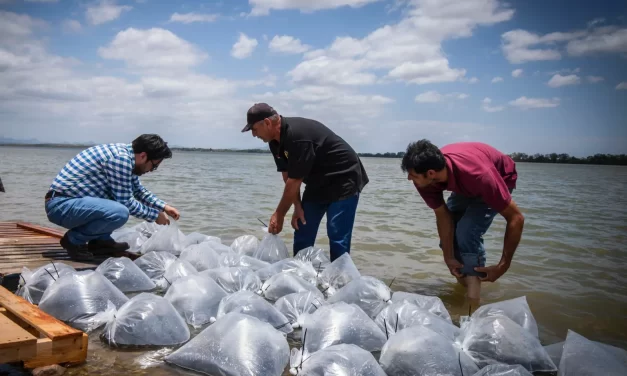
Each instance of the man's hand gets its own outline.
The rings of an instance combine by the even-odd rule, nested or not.
[[[165,205],[164,212],[171,217],[176,220],[179,220],[180,216],[180,215],[179,211],[175,208],[169,205]]]
[[[170,223],[170,222],[165,212],[160,212],[156,220],[154,221],[159,225],[169,225]]]
[[[306,225],[306,222],[304,212],[302,205],[295,205],[295,209],[292,217],[291,224],[294,229],[297,230],[299,229],[298,224],[298,220],[300,220],[303,225]]]
[[[474,268],[475,271],[485,273],[487,274],[486,277],[480,277],[480,280],[483,281],[495,282],[499,278],[509,269],[509,265],[502,263],[501,263],[487,267],[478,267]]]
[[[276,212],[272,215],[272,216],[269,223],[268,232],[272,234],[277,234],[281,232],[283,227],[284,218],[285,217]]]
[[[463,274],[457,269],[459,269],[463,268],[463,264],[462,264],[453,257],[454,258],[445,258],[445,262],[450,271],[452,275],[456,277],[461,278],[463,277]]]

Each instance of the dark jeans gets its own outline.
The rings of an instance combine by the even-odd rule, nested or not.
[[[306,223],[308,224],[304,225],[299,221],[299,230],[294,232],[294,241],[293,248],[294,254],[303,249],[314,245],[319,226],[325,212],[327,216],[327,233],[329,238],[330,248],[330,257],[331,261],[350,251],[353,226],[359,198],[359,193],[349,198],[342,200],[329,203],[306,202],[302,202]]]

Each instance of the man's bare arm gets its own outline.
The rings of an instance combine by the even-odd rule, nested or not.
[[[285,183],[284,192],[276,211],[281,217],[284,217],[290,208],[292,204],[300,205],[300,187],[302,183],[303,179],[292,179],[288,178]]]
[[[504,239],[503,254],[500,262],[508,266],[510,265],[514,254],[521,239],[524,225],[524,217],[513,200],[511,200],[509,205],[500,213],[507,221],[506,229]]]
[[[444,204],[434,210],[436,217],[436,221],[439,237],[441,242],[445,261],[452,274],[457,277],[462,277],[462,274],[457,269],[464,266],[455,259],[453,250],[454,234],[453,218],[446,204]]]

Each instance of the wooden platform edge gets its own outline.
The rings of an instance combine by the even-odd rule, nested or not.
[[[61,231],[40,226],[25,222],[19,222],[15,224],[19,228],[30,230],[38,233],[50,236],[61,239],[64,235],[65,234]]]

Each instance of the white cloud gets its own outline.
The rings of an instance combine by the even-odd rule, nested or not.
[[[506,108],[503,106],[491,106],[492,100],[488,97],[487,97],[482,100],[482,110],[490,113],[503,111]]]
[[[627,28],[619,29],[612,27],[601,27],[603,28],[596,29],[584,38],[573,40],[567,44],[567,50],[570,56],[583,56],[588,55],[618,53],[624,54],[627,53]]]
[[[142,30],[130,28],[118,33],[109,45],[98,49],[99,55],[105,59],[124,60],[128,66],[133,68],[173,69],[183,69],[200,64],[208,56],[190,43],[180,38],[168,30],[157,28]]]
[[[249,38],[246,34],[240,33],[238,41],[234,44],[231,51],[231,55],[238,59],[244,59],[252,55],[253,51],[254,51],[258,44],[257,40],[253,38]]]
[[[504,81],[505,80],[501,77],[494,77],[491,81],[491,83],[500,83]]]
[[[271,10],[285,10],[294,9],[299,10],[302,12],[311,12],[319,10],[338,8],[348,6],[353,8],[357,8],[381,0],[318,0],[314,1],[304,0],[249,0],[249,4],[252,6],[251,15],[256,16],[268,15]]]
[[[600,76],[587,76],[587,78],[588,82],[593,83],[598,83],[604,81],[604,78]]]
[[[620,83],[616,86],[616,90],[627,90],[627,81],[624,81]]]
[[[36,29],[43,28],[47,25],[44,21],[32,18],[27,15],[23,15],[4,11],[0,11],[0,42],[5,41],[9,42],[13,41],[17,43],[32,35]]]
[[[475,84],[479,82],[479,79],[477,77],[473,77],[468,80],[469,85],[470,84]]]
[[[455,99],[459,100],[468,99],[469,95],[462,93],[457,93],[441,94],[436,91],[428,91],[415,96],[415,102],[420,103],[437,103],[449,99]]]
[[[517,78],[521,77],[523,74],[523,69],[516,69],[511,72],[512,77]]]
[[[281,36],[275,35],[269,44],[269,49],[275,52],[287,54],[300,54],[308,51],[311,47],[307,45],[302,44],[301,40],[287,35],[283,35]]]
[[[304,61],[287,74],[297,83],[347,85],[361,85],[388,81],[397,81],[416,84],[422,84],[459,81],[463,79],[466,73],[464,68],[451,67],[442,49],[442,42],[450,38],[470,37],[475,28],[482,25],[489,25],[508,20],[513,16],[513,10],[502,8],[498,0],[470,0],[462,2],[454,0],[413,0],[399,23],[382,26],[361,39],[354,38],[347,36],[339,37],[327,48],[309,51],[304,56]],[[334,83],[329,77],[337,78]]]
[[[186,24],[197,22],[214,22],[218,18],[218,14],[209,14],[197,13],[193,12],[182,14],[176,12],[171,15],[169,22],[178,22]]]
[[[527,98],[526,96],[522,96],[515,100],[509,102],[510,105],[524,110],[531,109],[549,108],[553,108],[559,106],[560,102],[559,98],[545,99],[547,98]]]
[[[116,5],[115,1],[107,0],[103,0],[98,4],[88,6],[86,12],[86,17],[89,23],[93,25],[98,25],[113,21],[119,18],[122,12],[129,11],[134,8],[130,6],[124,5]]]
[[[503,53],[510,63],[517,64],[532,61],[554,60],[558,60],[561,58],[561,54],[555,49],[549,49],[529,48],[542,42],[539,35],[523,30],[518,29],[507,32],[502,35],[503,42],[502,47]]]
[[[569,85],[576,85],[580,83],[581,81],[580,77],[576,75],[571,75],[563,76],[559,74],[555,74],[547,83],[549,87],[556,88]]]
[[[82,30],[82,26],[80,22],[76,20],[64,20],[62,26],[64,31],[67,32],[72,32],[74,33],[79,32]]]

